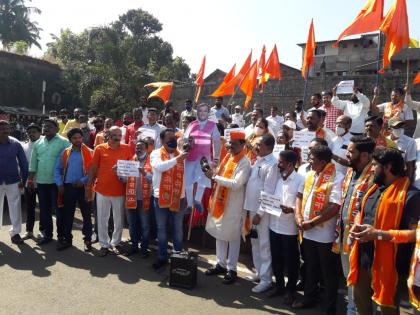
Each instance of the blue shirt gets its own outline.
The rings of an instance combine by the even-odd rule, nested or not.
[[[80,180],[83,184],[87,184],[88,176],[83,174],[83,162],[82,158],[81,151],[74,151],[72,150],[67,160],[67,167],[66,174],[64,179],[64,183],[69,184],[74,184]],[[63,186],[63,179],[62,174],[63,176],[64,168],[62,158],[64,151],[58,156],[56,161],[54,173],[54,180],[57,186]]]
[[[25,183],[28,177],[28,163],[22,146],[18,140],[12,137],[9,137],[8,142],[4,144],[0,144],[0,184],[4,184],[8,185],[17,183],[21,181]]]

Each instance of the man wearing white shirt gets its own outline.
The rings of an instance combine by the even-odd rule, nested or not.
[[[158,115],[157,113],[157,109],[155,108],[149,108],[148,111],[147,117],[149,123],[140,128],[139,130],[141,133],[141,129],[149,129],[154,131],[155,132],[154,143],[154,148],[157,149],[161,147],[162,146],[160,136],[161,131],[162,131],[167,128],[166,127],[158,123],[157,122]]]
[[[197,111],[194,109],[193,108],[191,99],[187,99],[186,101],[185,99],[185,110],[181,112],[180,117],[179,128],[183,129],[182,128],[182,125],[185,118],[189,116],[196,117],[197,117]]]
[[[230,114],[228,109],[227,108],[223,106],[223,97],[217,97],[215,101],[215,107],[214,105],[211,109],[211,115],[209,116],[215,116],[218,121],[223,120],[226,118],[229,118]]]
[[[302,100],[298,100],[295,105],[296,120],[296,124],[298,128],[298,130],[304,129],[306,124],[306,119],[307,113],[303,108],[303,102]]]
[[[247,138],[253,134],[255,125],[258,120],[258,119],[263,117],[263,113],[262,109],[254,109],[251,113],[251,124],[249,125],[245,128],[245,134],[246,138]]]
[[[416,139],[416,145],[417,149],[416,158],[416,169],[415,176],[413,184],[417,189],[420,189],[420,139]]]
[[[336,125],[336,136],[333,140],[332,147],[333,159],[336,166],[336,171],[341,173],[344,175],[346,174],[348,163],[346,156],[347,150],[348,145],[352,136],[352,135],[349,131],[352,125],[352,120],[350,117],[342,115],[337,118]]]
[[[336,308],[337,294],[339,279],[339,256],[332,252],[332,247],[335,237],[335,228],[338,214],[341,202],[341,187],[344,176],[335,170],[335,165],[331,163],[332,153],[328,147],[324,146],[317,146],[311,149],[309,156],[309,160],[312,170],[306,175],[304,185],[299,192],[296,202],[296,208],[295,217],[297,225],[303,233],[303,245],[306,261],[306,280],[304,290],[304,298],[293,303],[292,308],[299,309],[313,306],[317,301],[316,295],[318,288],[317,283],[321,272],[326,290],[326,314],[332,315],[336,314]],[[326,187],[332,187],[328,190]]]
[[[25,208],[27,216],[26,223],[26,232],[21,238],[25,240],[33,237],[33,231],[35,220],[36,195],[37,194],[36,189],[29,189],[25,182],[25,190],[24,188],[25,196]],[[41,127],[37,125],[32,123],[26,128],[29,139],[29,141],[25,143],[22,143],[23,150],[28,161],[30,161],[33,148],[36,141],[40,138],[41,134]],[[40,226],[39,230],[42,231],[42,229]]]
[[[235,124],[239,126],[239,128],[244,128],[245,124],[245,122],[243,116],[241,112],[241,108],[238,104],[236,107],[235,105],[235,112],[231,115],[232,123],[233,124]]]
[[[278,115],[278,108],[275,106],[271,106],[271,116],[269,116],[266,118],[269,124],[269,126],[272,130],[275,136],[276,135],[277,135],[281,128],[284,121],[283,117]]]
[[[266,134],[257,140],[255,148],[258,157],[256,162],[252,165],[250,178],[247,183],[245,196],[244,209],[249,213],[252,223],[256,226],[256,230],[258,234],[258,238],[251,238],[252,252],[254,266],[256,270],[255,280],[259,278],[261,282],[251,290],[256,293],[261,293],[267,290],[271,287],[272,270],[271,269],[271,259],[269,237],[269,215],[260,210],[260,195],[266,182],[271,182],[272,187],[276,181],[278,172],[276,167],[277,161],[272,153],[275,145],[275,138],[270,134]]]
[[[279,216],[269,214],[270,243],[272,262],[272,268],[276,281],[276,285],[270,297],[283,294],[286,289],[286,294],[283,299],[283,303],[287,305],[291,305],[295,298],[299,267],[299,259],[298,230],[295,220],[294,212],[295,210],[295,203],[299,190],[303,190],[304,177],[295,172],[295,166],[298,158],[296,152],[289,150],[281,151],[278,160],[278,179],[275,186],[264,185],[264,192],[269,193],[281,198],[281,205],[282,211]],[[287,285],[285,285],[284,276],[286,275],[288,279]]]
[[[355,87],[353,89],[353,93],[350,100],[340,100],[337,94],[337,85],[333,89],[333,97],[331,102],[335,107],[340,109],[344,111],[344,115],[349,117],[352,119],[352,123],[350,131],[353,135],[362,135],[364,132],[365,119],[366,119],[368,111],[370,110],[370,101],[365,95],[361,93],[359,89]]]
[[[325,112],[322,110],[317,109],[313,109],[308,112],[306,119],[307,128],[302,130],[302,132],[309,131],[315,132],[317,138],[321,138],[326,140],[328,144],[329,147],[332,148],[332,141],[335,136],[335,134],[329,129],[325,127],[323,127],[323,123],[325,116]]]
[[[404,122],[399,118],[393,118],[389,120],[388,124],[390,128],[391,132],[389,138],[396,143],[404,158],[406,166],[406,174],[412,181],[414,178],[415,167],[416,159],[416,141],[412,138],[404,135]]]
[[[406,95],[405,96],[405,102],[410,109],[416,111],[417,113],[417,122],[415,131],[413,137],[415,139],[420,138],[420,102],[414,101],[411,96],[409,85],[406,85],[405,88]]]
[[[149,109],[147,107],[147,100],[143,100],[140,106],[142,111],[142,120],[145,125],[149,123],[148,114]]]

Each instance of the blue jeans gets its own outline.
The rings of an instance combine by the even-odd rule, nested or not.
[[[50,239],[53,237],[53,225],[52,214],[56,212],[57,208],[57,202],[58,190],[56,184],[41,184],[37,183],[39,203],[40,213],[40,226],[42,226],[44,235],[45,238]]]
[[[150,210],[142,210],[142,200],[137,200],[137,209],[127,209],[127,218],[129,226],[129,231],[130,237],[132,244],[132,248],[137,251],[139,242],[141,237],[141,251],[146,252],[149,246],[150,230]]]
[[[156,220],[157,228],[158,248],[158,260],[167,260],[168,256],[167,251],[168,240],[167,235],[167,227],[168,217],[172,228],[172,232],[173,246],[175,251],[183,251],[183,221],[185,208],[184,205],[185,199],[181,199],[180,204],[180,208],[177,212],[168,210],[170,208],[160,208],[158,199],[154,197],[154,208]]]
[[[356,307],[353,300],[353,288],[352,286],[348,286],[348,298],[347,311],[346,315],[356,315]],[[349,272],[350,267],[349,264],[349,255],[347,254],[341,253],[341,261],[343,272],[345,279],[347,279]]]

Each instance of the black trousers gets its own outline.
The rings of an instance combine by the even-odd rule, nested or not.
[[[286,272],[288,280],[286,288],[289,293],[295,293],[299,270],[299,248],[297,235],[287,235],[279,234],[270,230],[270,247],[272,259],[272,267],[273,273],[276,279],[276,286],[279,291],[285,289],[284,276]]]
[[[304,299],[309,302],[313,302],[316,300],[316,296],[318,285],[319,274],[321,273],[326,289],[326,313],[331,315],[336,314],[337,293],[339,284],[339,269],[340,265],[339,256],[331,251],[332,247],[332,243],[321,243],[303,238],[303,246],[305,254],[306,270],[306,279],[304,291]]]
[[[91,208],[85,199],[85,192],[84,187],[75,187],[71,184],[64,184],[64,190],[63,199],[64,207],[57,209],[57,229],[58,239],[67,241],[71,242],[73,237],[72,234],[72,230],[76,205],[80,208],[83,220],[83,226],[82,231],[85,241],[90,241],[92,234]]]
[[[26,187],[25,187],[24,191],[25,201],[25,209],[27,217],[26,220],[26,232],[33,232],[35,221],[35,214],[36,202],[37,190],[33,190]],[[40,225],[39,230],[42,231],[41,224]]]
[[[51,239],[53,235],[53,225],[52,214],[56,212],[57,206],[57,200],[58,192],[56,184],[41,184],[37,183],[40,212],[40,225],[43,229],[44,237]]]

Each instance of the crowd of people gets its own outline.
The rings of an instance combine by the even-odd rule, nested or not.
[[[0,120],[0,163],[5,166],[0,169],[0,203],[2,209],[5,195],[9,206],[11,242],[18,245],[34,237],[35,207],[38,199],[40,215],[37,243],[41,246],[53,240],[53,213],[57,219],[57,251],[72,247],[72,229],[76,206],[80,209],[83,220],[84,251],[91,251],[95,240],[99,243],[98,255],[104,257],[110,253],[129,255],[138,253],[144,258],[150,255],[151,230],[156,230],[158,245],[157,258],[152,267],[157,270],[168,264],[168,239],[172,240],[174,251],[183,251],[185,214],[202,216],[206,232],[216,239],[217,264],[205,272],[206,276],[223,275],[223,284],[233,284],[237,279],[237,267],[241,241],[250,238],[255,274],[250,278],[257,283],[251,290],[255,293],[265,293],[270,297],[281,296],[283,303],[295,309],[310,308],[319,302],[320,292],[325,292],[325,314],[335,314],[340,277],[345,276],[348,288],[347,314],[373,314],[377,306],[383,314],[397,314],[400,301],[410,299],[415,311],[419,311],[420,279],[420,188],[417,168],[420,154],[419,123],[413,138],[404,134],[406,128],[416,125],[412,110],[420,112],[420,102],[412,101],[409,88],[393,90],[389,101],[381,104],[377,88],[371,102],[357,87],[349,100],[340,100],[335,88],[311,96],[307,111],[302,101],[297,101],[294,110],[280,114],[277,106],[271,106],[269,116],[265,117],[262,105],[256,103],[249,115],[243,115],[241,107],[236,106],[232,115],[223,104],[223,98],[217,97],[213,108],[203,102],[194,108],[191,100],[185,100],[185,110],[179,113],[169,101],[162,112],[144,105],[124,114],[119,123],[92,110],[87,113],[76,107],[71,120],[67,110],[54,111],[40,124],[32,123],[25,128],[29,141],[21,143],[10,135],[10,123]],[[138,176],[122,176],[117,165],[120,160],[139,162]],[[307,147],[294,147],[294,133],[298,130],[311,132],[315,135]],[[267,213],[262,203],[263,195],[276,196],[278,213]],[[128,223],[131,246],[129,250],[123,249],[121,243],[125,217]],[[26,231],[22,237],[21,191],[25,191]],[[274,155],[273,150],[280,145],[282,149]],[[300,299],[296,291],[304,291]]]

